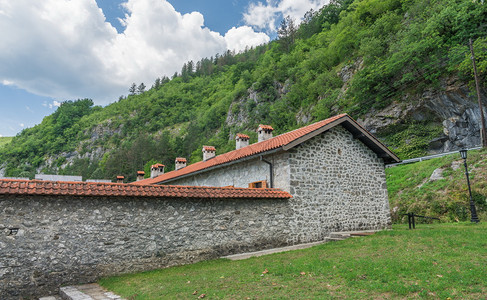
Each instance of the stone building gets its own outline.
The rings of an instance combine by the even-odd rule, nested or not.
[[[347,114],[343,114],[273,137],[273,127],[261,124],[258,129],[258,143],[248,145],[249,136],[242,134],[236,134],[236,150],[215,156],[216,149],[212,146],[203,146],[203,161],[152,178],[139,181],[133,184],[167,184],[174,185],[255,188],[278,188],[291,194],[293,198],[290,202],[293,216],[289,225],[291,243],[315,241],[325,237],[330,231],[343,231],[384,228],[390,226],[390,216],[384,166],[385,164],[398,162],[399,158]]]
[[[137,181],[131,184],[117,183],[73,182],[7,179],[0,180],[0,299],[21,299],[55,293],[60,285],[92,282],[100,277],[194,262],[234,254],[314,241],[324,240],[330,232],[386,228],[391,225],[384,169],[384,164],[400,161],[396,156],[348,115],[339,115],[272,138],[273,127],[264,125],[259,126],[259,142],[249,145],[249,136],[242,134],[236,136],[236,150],[216,156],[216,148],[211,146],[203,146],[204,161],[186,166],[186,158],[176,157],[176,170],[164,174],[164,164],[154,164],[151,169],[151,178]],[[116,179],[123,183],[123,175]]]

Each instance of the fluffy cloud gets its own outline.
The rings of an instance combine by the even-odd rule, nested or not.
[[[289,16],[294,19],[300,21],[306,12],[310,10],[310,9],[317,10],[329,2],[329,0],[282,0],[278,1],[274,0],[267,0],[265,3],[261,2],[251,3],[244,14],[244,21],[249,25],[271,32],[275,32],[278,26],[277,21],[283,17]]]
[[[225,40],[227,45],[227,49],[234,50],[237,52],[243,51],[248,46],[254,46],[263,44],[269,42],[270,39],[268,35],[262,32],[258,33],[254,31],[251,27],[247,26],[242,26],[237,28],[233,26],[225,35]]]
[[[45,0],[41,1],[21,0],[0,0],[0,28],[10,28],[2,32],[2,43],[0,43],[0,82],[22,88],[34,94],[52,97],[58,100],[72,99],[88,97],[101,104],[116,100],[120,94],[126,94],[131,82],[144,82],[149,87],[157,76],[170,75],[180,70],[183,63],[190,60],[194,61],[233,49],[242,50],[246,45],[254,46],[269,40],[267,35],[256,33],[249,27],[233,28],[224,36],[205,28],[203,15],[197,12],[181,15],[167,0],[128,0],[124,5],[127,15],[121,20],[125,27],[124,32],[119,34],[105,19],[103,13],[94,0]]]
[[[42,104],[42,106],[51,108],[51,109],[55,107],[59,107],[62,103],[58,101],[55,100],[51,103],[46,102],[48,101],[44,101]]]

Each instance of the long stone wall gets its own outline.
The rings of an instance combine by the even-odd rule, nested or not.
[[[199,261],[229,254],[282,246],[288,243],[290,232],[288,228],[290,213],[288,200],[231,199],[223,200],[206,200],[139,198],[116,198],[55,196],[16,196],[0,195],[0,299],[13,299],[26,298],[53,293],[61,285],[94,281],[101,276],[146,270]]]
[[[346,231],[389,228],[391,223],[384,165],[382,159],[360,141],[353,138],[352,134],[341,126],[338,126],[315,137],[294,148],[289,151],[290,177],[290,192],[294,199],[290,202],[293,212],[293,216],[290,225],[293,234],[291,243],[299,243],[320,240],[332,231]]]

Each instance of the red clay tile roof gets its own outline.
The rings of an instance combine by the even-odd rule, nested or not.
[[[120,176],[122,175],[115,177],[118,179],[124,179],[124,176]]]
[[[153,165],[152,164],[151,169],[156,169],[160,167],[165,167],[165,165],[158,163]]]
[[[342,114],[289,132],[277,136],[264,141],[260,142],[229,152],[217,156],[207,161],[202,161],[189,165],[184,168],[166,173],[154,178],[145,179],[137,182],[133,182],[132,184],[155,184],[174,178],[188,174],[211,167],[240,159],[246,157],[261,153],[278,148],[287,144],[332,122],[349,115]]]
[[[134,184],[155,184],[213,167],[241,159],[247,157],[264,153],[268,151],[277,149],[282,147],[283,151],[293,147],[304,138],[311,137],[320,132],[323,128],[332,127],[341,124],[350,131],[363,136],[364,137],[359,139],[374,151],[378,153],[384,154],[387,159],[393,162],[398,162],[401,160],[378,140],[374,136],[369,133],[347,114],[341,114],[303,127],[248,146],[219,155],[209,160],[198,162],[181,169],[169,172],[154,178],[150,178],[131,183]]]
[[[206,151],[216,151],[216,148],[213,146],[203,146],[203,150]]]
[[[137,171],[137,175],[145,175],[145,172],[143,171]]]
[[[260,128],[263,130],[272,131],[274,130],[272,126],[268,125],[264,125],[260,124],[259,127]]]
[[[175,161],[178,162],[186,163],[184,162],[188,161],[185,159],[187,158],[177,157]]]
[[[39,195],[62,196],[92,196],[115,197],[146,197],[169,198],[187,198],[210,199],[287,199],[293,197],[286,192],[276,189],[257,189],[226,187],[207,187],[185,186],[155,185],[133,185],[118,183],[75,182],[50,181],[32,180],[22,180],[2,179],[0,182],[0,195]]]
[[[237,133],[236,136],[236,138],[244,139],[248,139],[247,140],[251,138],[249,136],[245,134]]]

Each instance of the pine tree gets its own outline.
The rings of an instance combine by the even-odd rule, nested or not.
[[[142,83],[137,87],[137,93],[140,94],[144,93],[145,91],[146,86],[144,85],[146,84]]]
[[[135,95],[136,93],[137,87],[135,83],[132,83],[132,84],[129,89],[129,95]]]
[[[278,33],[279,41],[281,45],[286,52],[289,52],[294,41],[297,29],[293,19],[288,15],[287,17],[282,20],[280,25],[278,29]]]

